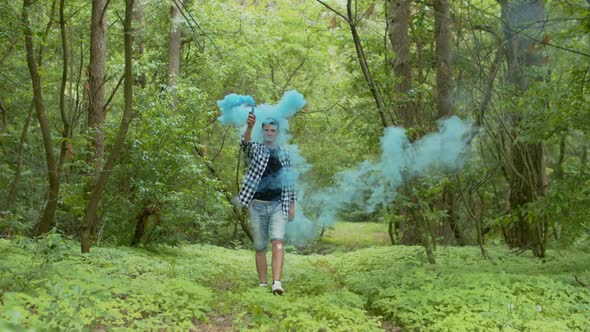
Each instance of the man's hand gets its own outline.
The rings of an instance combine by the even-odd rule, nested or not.
[[[294,220],[295,216],[295,204],[291,202],[289,212],[288,221],[291,222]]]
[[[254,115],[254,111],[253,107],[251,112],[250,110],[247,120],[247,128],[245,132],[243,137],[246,142],[250,142],[252,133],[252,130],[254,126],[256,121],[256,116]]]
[[[251,111],[248,116],[247,121],[248,128],[251,129],[254,127],[256,120],[256,116],[255,116],[253,111]]]

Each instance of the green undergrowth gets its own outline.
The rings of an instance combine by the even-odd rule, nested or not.
[[[550,251],[544,261],[525,255],[517,255],[501,248],[490,248],[495,264],[480,256],[478,248],[440,247],[436,252],[438,264],[434,266],[428,264],[420,247],[384,246],[326,255],[303,255],[287,252],[283,282],[286,292],[282,297],[273,296],[268,288],[258,288],[252,251],[234,250],[205,245],[191,245],[153,249],[109,248],[93,248],[90,254],[80,255],[78,244],[53,235],[36,242],[26,239],[0,241],[0,330],[5,331],[360,331],[400,330],[405,331],[589,331],[590,316],[590,266],[590,254],[580,251]]]
[[[319,242],[320,244],[320,251],[326,252],[347,251],[351,251],[376,246],[390,245],[390,240],[387,233],[387,226],[382,223],[370,222],[337,222],[335,225],[326,229],[325,233]]]

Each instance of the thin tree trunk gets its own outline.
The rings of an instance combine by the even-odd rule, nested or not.
[[[444,218],[448,224],[450,228],[453,233],[453,236],[457,245],[462,246],[465,244],[462,233],[461,227],[458,223],[456,212],[455,188],[451,185],[446,185],[443,191],[442,195],[442,199],[444,207],[447,211],[448,217]]]
[[[416,42],[416,75],[417,85],[419,86],[425,83],[425,76],[424,71],[425,66],[424,53],[424,45],[420,39],[418,38]],[[425,106],[424,96],[425,94],[422,89],[419,89],[416,96],[414,104],[416,122],[421,124],[425,122],[426,118],[424,112]],[[413,24],[410,24],[410,31],[414,34],[416,33]]]
[[[65,93],[67,81],[68,67],[68,50],[65,26],[64,7],[64,0],[60,0],[60,6],[59,10],[60,20],[60,29],[62,45],[62,72],[59,101],[59,106],[61,118],[63,124],[62,139],[59,162],[58,163],[58,170],[61,174],[62,167],[68,155],[68,151],[71,151],[71,131],[69,119],[66,113],[65,98]]]
[[[16,200],[18,188],[22,174],[23,157],[25,146],[27,139],[29,127],[31,122],[34,108],[34,101],[29,108],[26,120],[22,130],[19,142],[19,146],[17,152],[17,156],[15,168],[15,174],[13,180],[10,185],[8,193],[2,207],[3,210],[11,210]]]
[[[588,150],[588,146],[586,143],[582,143],[581,149],[582,151],[580,158],[581,165],[580,170],[581,175],[585,175],[586,171]]]
[[[411,217],[416,221],[418,230],[418,234],[425,249],[429,263],[432,264],[436,264],[436,261],[428,232],[426,223],[422,214],[416,211],[416,208],[411,210],[413,216]]]
[[[145,229],[147,225],[149,217],[153,215],[154,217],[154,225],[160,224],[160,218],[158,209],[154,208],[144,207],[142,211],[136,216],[136,226],[133,238],[130,245],[133,246],[137,246],[141,241],[141,239],[145,233]]]
[[[16,197],[22,174],[23,155],[27,139],[29,126],[32,119],[32,113],[35,108],[34,98],[31,103],[19,142],[19,147],[15,164],[15,175],[13,181],[10,186],[9,193],[4,204],[5,210],[11,210],[15,202],[14,198]],[[53,19],[50,19],[43,33],[41,43],[43,46],[38,49],[37,60],[38,72],[42,65],[46,41],[53,24]],[[56,4],[55,0],[52,4],[50,17],[53,18],[55,10]],[[5,117],[6,111],[5,106],[0,102],[3,112],[3,117],[4,125],[6,125],[6,121]],[[18,41],[17,37],[14,41]]]
[[[435,35],[436,71],[436,99],[438,118],[446,117],[452,115],[452,93],[451,52],[451,42],[450,17],[449,0],[433,0],[435,27],[434,31]]]
[[[484,202],[482,196],[478,194],[479,198],[482,203],[482,207],[480,211],[476,214],[472,211],[471,204],[469,204],[465,198],[459,175],[455,176],[457,183],[458,187],[460,196],[464,205],[468,216],[476,223],[477,241],[479,245],[482,256],[487,258],[495,264],[492,258],[487,252],[485,248],[485,241],[484,239],[485,233],[482,227],[482,219]]]
[[[89,97],[89,104],[87,126],[92,136],[91,149],[93,153],[89,158],[88,163],[94,167],[95,175],[99,173],[101,168],[104,155],[104,141],[105,137],[103,125],[106,117],[105,102],[106,57],[107,29],[107,17],[106,13],[109,0],[93,0],[92,7],[90,44]]]
[[[384,128],[393,125],[393,120],[391,114],[386,109],[376,84],[371,73],[364,51],[360,37],[356,28],[357,23],[353,14],[352,7],[352,0],[347,0],[347,14],[346,16],[338,12],[321,0],[315,0],[345,20],[349,26],[352,35],[356,53],[363,75],[376,105]]]
[[[393,125],[393,119],[386,109],[381,96],[378,90],[367,61],[360,37],[356,28],[356,23],[352,11],[351,0],[347,0],[347,11],[348,19],[347,21],[349,25],[353,39],[358,60],[362,70],[363,74],[376,105],[384,128],[389,127]]]
[[[232,210],[234,215],[235,221],[239,223],[242,229],[249,239],[254,240],[244,213],[241,210],[233,201],[233,195],[227,190],[229,189],[224,189],[224,194],[227,201],[229,203],[232,205]],[[212,175],[218,180],[222,182],[220,177],[216,169],[210,163],[206,163],[206,165]],[[195,151],[199,156],[200,158],[204,158],[203,150],[201,150],[195,147]],[[241,150],[239,155],[238,160],[240,160]],[[236,177],[239,175],[236,173]],[[239,164],[238,167],[239,170]]]
[[[0,99],[0,110],[2,113],[2,126],[3,128],[6,127],[7,123],[7,110],[5,105],[1,98]]]
[[[451,35],[449,7],[449,0],[433,0],[434,14],[434,28],[436,59],[436,102],[439,118],[450,116],[453,111],[452,86],[453,82],[451,72]]]
[[[417,122],[416,111],[415,105],[408,94],[412,88],[412,73],[410,52],[409,25],[411,21],[411,14],[410,7],[413,0],[390,0],[388,16],[388,34],[394,55],[393,66],[393,70],[395,78],[394,91],[396,98],[396,112],[399,123],[407,128],[414,126]]]
[[[29,10],[31,4],[31,0],[24,0],[22,17],[24,25],[25,42],[27,59],[27,65],[29,69],[34,95],[34,103],[37,116],[40,125],[46,157],[49,185],[49,195],[41,218],[36,229],[35,234],[40,235],[49,231],[57,208],[59,193],[59,179],[57,166],[53,150],[53,145],[51,135],[51,131],[48,120],[46,116],[42,92],[41,80],[34,54],[34,50],[33,35],[30,27]]]
[[[395,216],[393,212],[391,210],[389,205],[387,205],[386,208],[387,215],[389,220],[388,223],[388,234],[391,244],[394,245],[396,244],[395,225]]]
[[[182,22],[179,9],[177,6],[183,6],[183,0],[173,0],[170,10],[170,31],[169,38],[168,61],[168,88],[173,89],[176,85],[177,80],[180,72],[181,44],[182,28]]]
[[[537,257],[544,257],[545,250],[544,218],[537,216],[533,216],[532,224],[521,210],[544,194],[546,177],[545,173],[544,142],[523,142],[515,139],[512,145],[511,160],[512,166],[512,173],[510,177],[510,202],[512,209],[517,212],[518,220],[507,227],[505,240],[511,247],[530,248]],[[544,29],[545,10],[543,0],[499,0],[502,8],[502,18],[505,25],[504,30],[507,42],[508,81],[515,89],[519,97],[523,96],[527,88],[527,81],[537,81],[542,78],[527,77],[527,68],[542,65],[543,56],[536,46],[535,42],[522,34],[533,35],[541,34]],[[520,134],[523,119],[519,111],[512,111],[512,129],[514,139]]]
[[[97,223],[97,209],[103,193],[105,189],[112,170],[115,166],[124,144],[128,129],[133,117],[133,79],[132,56],[132,13],[134,0],[126,0],[124,27],[125,67],[124,90],[124,110],[119,130],[112,149],[104,167],[99,176],[93,189],[87,206],[85,210],[84,221],[81,228],[81,251],[87,254],[90,250],[91,235]]]
[[[145,4],[140,0],[136,0],[134,6],[133,14],[134,18],[133,17],[134,22],[137,22],[137,28],[133,28],[133,33],[135,46],[138,56],[138,62],[143,57],[145,45],[144,38],[145,20],[144,15],[143,8]],[[145,88],[147,81],[145,70],[139,73],[136,73],[135,84],[141,88]]]
[[[434,16],[435,57],[436,77],[435,99],[438,118],[449,117],[452,113],[452,90],[451,45],[452,41],[450,27],[450,12],[448,0],[433,0]],[[446,185],[441,194],[442,195],[443,209],[447,211],[448,216],[442,219],[449,225],[453,232],[456,243],[462,245],[463,241],[461,236],[461,232],[457,223],[455,212],[454,195],[453,189],[451,185]]]
[[[396,244],[395,237],[394,221],[393,218],[390,218],[388,225],[388,234],[391,244],[394,245]]]
[[[556,179],[563,179],[564,175],[563,164],[565,157],[565,151],[566,139],[565,135],[563,135],[560,140],[559,151],[559,155],[558,160],[555,167],[555,175]]]

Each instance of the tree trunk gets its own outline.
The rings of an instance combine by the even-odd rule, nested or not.
[[[353,14],[352,5],[352,0],[347,0],[347,12],[346,16],[336,11],[321,0],[315,0],[345,20],[349,26],[352,35],[356,53],[364,78],[375,103],[384,128],[388,127],[393,125],[393,119],[389,111],[385,107],[382,97],[378,89],[367,61],[360,37],[356,28],[357,22]]]
[[[10,185],[8,193],[2,207],[2,210],[11,210],[16,200],[18,188],[22,174],[22,170],[23,158],[24,150],[27,139],[29,127],[31,122],[34,108],[34,102],[32,102],[30,107],[28,113],[23,129],[21,133],[15,166],[15,174],[13,180]]]
[[[45,112],[42,90],[41,80],[34,54],[34,50],[33,37],[28,14],[31,0],[24,0],[22,17],[24,25],[25,42],[27,59],[27,64],[29,71],[33,88],[35,109],[40,126],[45,150],[49,184],[49,195],[41,218],[36,229],[35,234],[40,235],[49,231],[57,208],[59,193],[59,179],[56,161],[53,150],[53,145],[51,135],[51,130]]]
[[[351,0],[347,0],[347,9],[348,21],[352,36],[360,66],[370,91],[375,102],[384,127],[388,127],[393,125],[393,120],[390,113],[385,108],[381,95],[378,90],[366,58],[360,37],[356,28],[356,23],[354,20],[352,9]]]
[[[133,0],[126,0],[124,29],[125,65],[124,88],[124,111],[118,133],[108,159],[97,180],[92,192],[87,206],[85,210],[84,222],[81,227],[81,250],[84,254],[90,251],[90,245],[91,237],[97,221],[97,211],[100,200],[105,189],[112,170],[115,166],[124,144],[128,129],[133,117],[133,79],[132,56],[132,20]]]
[[[388,225],[388,234],[391,244],[394,245],[396,244],[395,237],[395,233],[394,222],[393,218],[390,218]]]
[[[144,207],[142,211],[136,216],[136,226],[133,238],[130,245],[132,246],[136,246],[140,243],[146,228],[149,217],[153,215],[154,217],[154,225],[160,224],[160,218],[158,210],[156,208],[152,208]]]
[[[232,210],[234,215],[235,221],[239,223],[242,229],[249,239],[253,241],[253,237],[249,227],[248,222],[245,215],[241,209],[235,204],[233,200],[233,196],[226,187],[223,192],[228,203],[232,204]],[[208,168],[210,172],[218,181],[223,182],[218,173],[211,163],[205,162],[206,167]],[[202,160],[204,157],[204,151],[199,149],[195,147],[195,151],[199,156]],[[240,157],[237,158],[240,160]],[[239,169],[239,163],[238,166]]]
[[[60,6],[59,10],[60,20],[60,30],[62,46],[62,73],[60,90],[59,103],[60,115],[63,123],[62,138],[59,162],[58,163],[58,170],[61,174],[62,167],[68,156],[68,151],[71,150],[71,131],[69,118],[66,113],[65,98],[66,94],[65,93],[67,81],[68,63],[68,50],[65,25],[64,6],[65,0],[60,0]]]
[[[447,212],[448,216],[444,218],[444,219],[449,226],[453,234],[454,239],[457,245],[462,246],[466,243],[463,238],[463,233],[461,227],[458,222],[456,212],[456,207],[455,188],[451,185],[446,185],[442,193],[442,199],[444,208]]]
[[[30,106],[20,139],[15,166],[15,176],[9,188],[9,192],[3,206],[5,210],[11,210],[15,201],[22,173],[23,156],[25,145],[27,139],[29,127],[32,119],[32,115],[35,108],[34,98]],[[45,29],[42,39],[42,45],[46,44],[47,37],[53,24],[53,20],[50,19]],[[44,54],[44,47],[40,47],[37,56],[38,71],[41,68]],[[0,105],[3,112],[3,122],[6,126],[6,120],[5,116],[7,111],[0,99]],[[54,16],[56,2],[54,1],[52,6],[50,18]],[[19,38],[15,38],[15,43]]]
[[[136,0],[134,5],[133,12],[133,21],[137,23],[137,27],[133,29],[133,32],[135,47],[137,54],[138,62],[143,57],[145,45],[144,38],[145,21],[144,16],[143,8],[146,4],[140,0]],[[135,82],[136,85],[142,88],[145,88],[147,81],[146,75],[145,71],[141,71],[140,73],[136,73]]]
[[[425,220],[423,214],[417,211],[419,209],[412,209],[411,211],[413,215],[412,217],[416,222],[417,227],[418,231],[418,235],[420,238],[427,255],[428,260],[430,264],[436,264],[436,261],[433,250],[433,245],[431,241],[430,233],[427,229],[428,225],[427,225]]]
[[[512,169],[510,180],[510,200],[511,208],[517,213],[517,219],[505,229],[505,239],[510,247],[531,248],[536,256],[543,257],[545,250],[545,230],[543,218],[538,216],[527,217],[521,210],[544,194],[546,177],[545,173],[544,142],[524,142],[515,139],[512,145],[511,157]],[[526,36],[537,36],[543,31],[545,16],[544,4],[542,0],[501,0],[504,31],[507,42],[508,81],[515,89],[518,96],[522,97],[527,88],[527,83],[538,81],[541,77],[527,77],[527,68],[542,65],[542,56],[535,42]],[[523,116],[513,109],[512,114],[513,137],[517,138],[523,127]]]
[[[173,0],[170,10],[170,31],[168,55],[168,89],[174,89],[178,78],[180,69],[181,47],[182,26],[182,22],[178,6],[183,6],[183,0]]]
[[[412,73],[410,51],[409,26],[411,19],[411,12],[410,10],[411,0],[390,0],[388,15],[388,33],[393,52],[395,57],[393,61],[393,70],[395,78],[394,91],[396,98],[396,112],[399,123],[407,128],[414,126],[417,122],[415,105],[408,94],[412,88]]]
[[[106,11],[109,0],[92,0],[92,8],[90,46],[89,85],[89,104],[87,124],[89,130],[92,136],[91,149],[92,153],[89,157],[88,163],[94,167],[95,175],[99,173],[101,168],[104,155],[104,141],[105,137],[103,125],[106,117],[105,101],[106,60],[107,26]]]
[[[437,111],[437,118],[442,118],[450,116],[452,112],[453,101],[452,90],[451,43],[452,43],[450,25],[450,9],[448,0],[434,0],[433,2],[435,29],[434,27],[435,41],[435,56],[436,78],[435,99]],[[448,216],[442,219],[451,227],[455,240],[458,245],[462,245],[463,241],[460,228],[456,220],[455,205],[455,195],[451,184],[445,186],[442,195],[443,209],[447,211]]]
[[[584,142],[582,142],[582,144],[581,148],[582,152],[580,158],[581,165],[580,170],[581,175],[585,175],[586,171],[587,162],[588,146],[589,145]]]
[[[5,128],[7,124],[7,118],[6,120],[7,112],[6,107],[3,102],[1,98],[0,99],[0,110],[2,113],[1,120],[2,118],[2,127]]]
[[[451,52],[451,42],[450,17],[449,0],[433,0],[435,27],[434,31],[435,35],[436,71],[436,99],[438,118],[450,116],[452,113],[453,98],[452,93]]]

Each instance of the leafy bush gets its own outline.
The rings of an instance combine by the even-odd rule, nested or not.
[[[326,255],[299,255],[287,252],[283,282],[287,293],[281,297],[271,295],[269,288],[259,288],[252,251],[227,249],[208,245],[162,246],[147,249],[127,248],[94,248],[90,254],[81,255],[77,244],[53,233],[38,241],[22,238],[9,241],[0,239],[0,252],[4,253],[0,265],[0,329],[8,331],[44,330],[130,330],[134,331],[199,330],[206,326],[213,330],[302,331],[375,331],[399,327],[403,330],[438,331],[585,331],[590,317],[590,294],[583,284],[590,282],[590,262],[587,252],[570,250],[561,252],[549,251],[546,260],[539,260],[527,255],[517,255],[503,248],[489,248],[495,264],[481,257],[478,247],[439,247],[436,253],[439,265],[429,265],[421,247],[409,246],[386,246]]]

